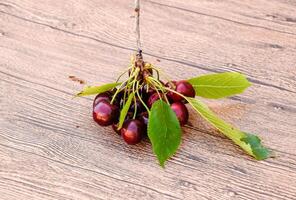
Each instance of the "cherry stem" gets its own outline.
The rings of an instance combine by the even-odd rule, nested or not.
[[[119,88],[117,88],[115,93],[112,98],[111,103],[112,105],[114,101],[119,92],[121,91],[124,84],[126,84],[126,81],[122,83]]]
[[[111,103],[112,105],[115,99],[121,90],[122,91],[124,89],[126,93],[126,89],[129,88],[129,84],[132,82],[130,82],[135,76],[137,79],[138,73],[139,70],[133,68],[131,74],[131,75],[128,80],[122,83],[119,88],[118,87],[114,95],[113,96],[112,101],[111,99]],[[124,84],[126,84],[126,85],[123,89]]]
[[[128,69],[123,72],[123,73],[119,75],[116,81],[117,84],[122,77],[124,75],[127,73],[128,73],[129,70],[133,68],[131,67],[128,68]]]
[[[151,68],[160,74],[163,75],[168,82],[171,82],[171,78],[170,78],[159,68],[158,68],[153,65],[151,65]]]
[[[148,76],[148,80],[152,81],[150,82],[154,84],[151,85],[154,87],[160,98],[161,100],[162,98],[162,97],[158,91],[158,90],[162,90],[160,91],[165,95],[163,95],[167,103],[169,104],[169,102],[165,94],[164,88],[160,82],[154,78],[150,76],[149,78]]]
[[[133,119],[137,118],[136,117],[137,111],[137,103],[136,96],[134,95],[134,112]],[[137,89],[139,88],[135,89],[135,86],[138,81],[134,81],[133,84],[133,95],[134,93],[135,94],[137,90],[139,90]]]
[[[141,97],[139,93],[139,90],[136,91],[138,97],[142,104],[144,106],[150,116],[150,111],[148,107],[145,103]],[[139,88],[140,88],[144,85],[143,84],[139,87],[139,82],[137,82],[137,87]]]
[[[167,87],[163,88],[168,91],[172,92],[179,95],[180,96],[185,99],[187,99],[187,97],[180,93],[174,90]]]

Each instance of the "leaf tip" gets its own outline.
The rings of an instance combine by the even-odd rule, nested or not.
[[[167,161],[159,158],[158,157],[159,164],[164,170],[165,167],[165,161]]]
[[[81,92],[77,93],[74,97],[74,98],[81,97],[83,94],[83,92]]]
[[[241,141],[245,142],[245,143],[250,145],[252,152],[253,155],[256,160],[264,160],[270,157],[272,152],[267,148],[262,145],[261,140],[258,136],[252,134],[246,133],[246,137],[242,138]]]

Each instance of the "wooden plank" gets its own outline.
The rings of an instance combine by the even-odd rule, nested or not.
[[[1,163],[0,188],[3,199],[151,199],[291,199],[295,198],[296,166],[295,144],[296,140],[296,96],[295,61],[296,27],[294,21],[296,6],[292,1],[214,1],[143,1],[143,47],[146,59],[159,65],[175,79],[187,78],[195,74],[234,70],[247,74],[255,85],[243,95],[227,100],[209,103],[223,118],[238,125],[248,131],[257,133],[263,138],[266,145],[272,147],[278,158],[261,162],[257,162],[248,157],[228,140],[209,127],[197,117],[191,115],[190,124],[184,130],[182,147],[176,156],[169,162],[165,171],[156,164],[150,145],[147,141],[135,147],[126,146],[109,128],[102,128],[93,123],[90,115],[91,105],[91,98],[72,99],[72,95],[83,86],[68,80],[68,75],[75,75],[93,84],[109,82],[126,67],[135,46],[133,31],[132,3],[125,1],[57,1],[17,0],[13,1],[1,0],[0,5],[0,115],[0,146]],[[156,58],[162,61],[157,63]]]

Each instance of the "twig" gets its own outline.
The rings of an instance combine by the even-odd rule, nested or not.
[[[141,48],[141,41],[140,26],[140,0],[135,0],[135,11],[136,17],[135,15],[136,19],[136,36],[137,50],[140,55],[142,51]]]

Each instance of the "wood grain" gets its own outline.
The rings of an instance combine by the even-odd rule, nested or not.
[[[218,101],[208,101],[209,105],[222,117],[247,131],[257,133],[264,139],[264,143],[276,153],[276,158],[258,162],[245,155],[241,150],[195,115],[190,116],[190,125],[184,128],[182,147],[175,157],[167,163],[167,167],[163,170],[158,166],[152,153],[150,144],[146,141],[135,147],[126,146],[119,137],[108,128],[102,128],[93,123],[90,113],[92,97],[73,99],[73,94],[83,86],[68,79],[70,75],[86,80],[90,85],[110,82],[127,66],[129,58],[135,48],[133,9],[133,1],[71,0],[66,1],[44,0],[0,0],[0,183],[1,200],[28,199],[210,199],[284,200],[296,199],[296,65],[296,2],[291,0],[251,0],[241,1],[225,0],[221,1],[205,0],[196,1],[166,0],[155,1],[143,0],[142,41],[146,60],[157,64],[174,79],[185,79],[194,75],[225,71],[237,71],[245,73],[253,83],[253,87],[244,94],[230,99]]]

